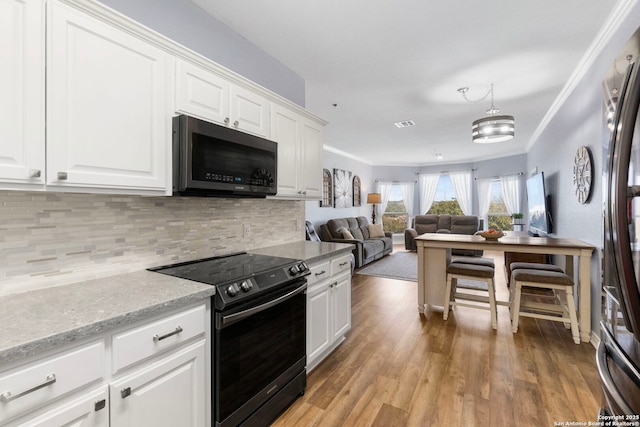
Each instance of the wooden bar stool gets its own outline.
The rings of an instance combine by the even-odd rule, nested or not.
[[[491,320],[493,329],[497,329],[497,314],[494,283],[494,275],[495,269],[491,266],[476,264],[468,264],[457,262],[452,262],[447,268],[447,279],[445,295],[445,303],[443,315],[443,319],[447,321],[450,306],[454,305],[489,310],[491,313]],[[487,282],[487,295],[479,295],[466,292],[458,292],[458,279],[462,279]]]
[[[580,344],[580,338],[573,292],[573,280],[563,272],[532,269],[514,269],[512,273],[511,280],[513,284],[511,312],[512,318],[512,332],[517,334],[519,317],[529,317],[562,322],[566,325],[570,325],[573,339],[576,344]],[[553,298],[555,303],[545,303],[526,300],[522,301],[523,287],[535,289],[544,289],[553,291]]]

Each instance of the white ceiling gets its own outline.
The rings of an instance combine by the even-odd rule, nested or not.
[[[324,133],[324,145],[374,165],[427,165],[488,159],[525,152],[545,116],[589,49],[616,4],[616,0],[549,0],[527,1],[502,0],[454,1],[417,0],[376,1],[365,0],[232,0],[191,0],[301,76],[306,82],[306,107],[329,122]],[[504,114],[515,115],[517,136],[511,141],[493,144],[472,144],[470,135],[471,121],[486,115],[491,99],[468,104],[456,89],[469,86],[468,98],[478,100],[486,94],[493,82],[495,89],[495,105]],[[416,126],[398,129],[393,122],[415,120]],[[442,161],[436,158],[435,153],[442,153]]]

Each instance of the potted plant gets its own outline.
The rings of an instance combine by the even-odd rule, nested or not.
[[[515,225],[524,225],[524,215],[521,213],[514,213],[511,215],[512,219],[512,224]]]

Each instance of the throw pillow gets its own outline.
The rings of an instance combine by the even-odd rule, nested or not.
[[[367,226],[369,232],[370,238],[374,238],[385,237],[385,235],[382,224],[370,224]]]
[[[354,237],[348,228],[343,228],[342,231],[342,235],[343,239],[347,239],[352,240],[354,239]]]

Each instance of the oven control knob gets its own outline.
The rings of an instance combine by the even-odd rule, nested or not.
[[[251,282],[245,280],[240,284],[240,288],[245,292],[249,292],[251,290],[253,286]]]
[[[298,270],[301,272],[305,272],[307,270],[307,266],[303,263],[302,263],[298,265]]]
[[[239,290],[237,284],[234,283],[234,284],[228,286],[226,290],[226,292],[229,296],[233,297],[237,295]]]
[[[298,266],[294,265],[289,268],[289,270],[290,274],[295,275],[299,273],[300,271]]]

